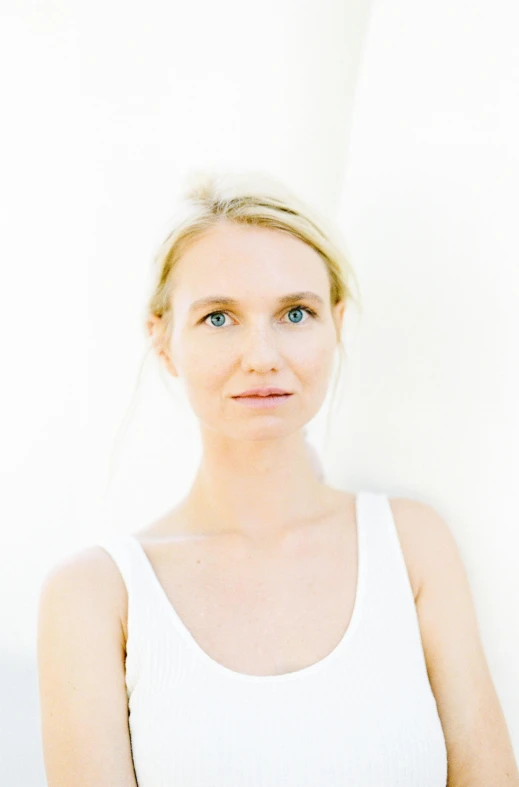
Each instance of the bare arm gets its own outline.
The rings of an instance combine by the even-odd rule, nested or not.
[[[43,753],[48,787],[137,787],[132,757],[128,718],[128,705],[125,682],[125,642],[121,618],[121,604],[122,580],[110,556],[100,547],[90,547],[63,561],[46,576],[40,594],[38,616],[38,672]]]
[[[519,787],[519,773],[504,715],[492,679],[481,642],[475,608],[467,575],[454,538],[447,524],[433,508],[421,502],[400,498],[391,503],[403,529],[414,533],[414,543],[419,545],[417,553],[421,579],[421,585],[416,602],[417,611],[429,678],[436,701],[446,742],[448,757],[448,787]]]

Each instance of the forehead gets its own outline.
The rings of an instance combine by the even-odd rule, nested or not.
[[[272,284],[276,294],[285,281],[297,289],[318,288],[325,294],[330,282],[324,261],[316,250],[287,231],[264,227],[236,225],[229,222],[223,222],[209,230],[190,244],[177,263],[174,273],[175,289],[189,290],[190,294],[205,295],[218,284],[218,291],[249,283],[252,290],[267,292]]]

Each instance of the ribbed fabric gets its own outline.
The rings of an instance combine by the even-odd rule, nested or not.
[[[128,595],[128,628],[126,679],[133,760],[139,787],[445,787],[447,782],[447,752],[437,707],[428,678],[411,584],[387,495],[362,490],[357,496],[358,580],[353,617],[340,643],[328,656],[308,667],[285,675],[257,676],[234,672],[209,657],[195,641],[169,601],[142,547],[133,535],[115,536],[96,542],[112,556],[124,580]]]

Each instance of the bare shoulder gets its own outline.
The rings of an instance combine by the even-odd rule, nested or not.
[[[451,564],[456,560],[458,571],[464,572],[464,568],[455,538],[447,522],[432,505],[412,498],[390,498],[389,502],[415,594],[415,601],[417,605],[425,583],[430,583],[441,577],[447,560]]]
[[[412,588],[415,601],[417,601],[423,580],[422,556],[424,551],[425,542],[424,537],[424,526],[427,504],[408,498],[390,498],[389,501]]]
[[[61,598],[65,604],[65,599],[75,597],[78,602],[83,601],[81,607],[84,611],[86,599],[91,599],[98,609],[104,611],[105,616],[120,624],[123,645],[126,643],[127,596],[125,585],[119,570],[108,552],[100,546],[94,545],[79,549],[56,563],[46,574],[40,590],[40,605],[51,596],[57,600]]]

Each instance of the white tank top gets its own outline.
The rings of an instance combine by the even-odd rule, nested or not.
[[[443,732],[427,673],[413,593],[387,495],[363,490],[357,495],[358,579],[354,610],[347,631],[333,651],[317,663],[297,671],[280,675],[256,676],[235,672],[212,659],[197,643],[169,601],[141,545],[134,535],[115,535],[96,542],[112,556],[122,576],[128,593],[128,633],[126,663],[126,681],[133,762],[139,787],[385,787],[445,787],[447,783],[447,754]]]

